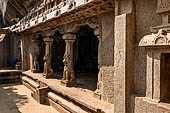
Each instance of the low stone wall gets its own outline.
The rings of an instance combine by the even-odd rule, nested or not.
[[[4,84],[8,83],[19,82],[22,75],[21,71],[16,71],[18,70],[14,71],[13,70],[9,71],[11,70],[7,71],[3,70],[5,71],[0,71],[0,84]]]
[[[149,99],[145,97],[141,97],[131,96],[131,98],[132,102],[131,102],[134,109],[132,109],[132,112],[135,113],[170,113],[170,108],[168,104],[167,103],[157,102],[153,100],[149,100]]]
[[[102,74],[102,81],[103,81],[102,85],[103,83],[102,87],[103,85],[102,92],[102,100],[104,100],[108,102],[113,104],[114,102],[114,95],[113,97],[114,93],[113,95],[114,89],[114,67],[112,66],[103,66],[100,70],[100,74]]]

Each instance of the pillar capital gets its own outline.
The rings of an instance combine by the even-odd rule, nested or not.
[[[63,39],[66,40],[76,40],[76,35],[72,33],[67,33],[63,35]]]
[[[53,42],[54,39],[50,36],[47,37],[42,40],[45,42]]]

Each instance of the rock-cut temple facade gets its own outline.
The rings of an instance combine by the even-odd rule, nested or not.
[[[0,72],[0,83],[16,82],[20,82],[31,90],[31,95],[39,104],[47,104],[53,107],[61,113],[170,113],[170,0],[40,0],[38,1],[32,0],[31,5],[25,2],[19,3],[22,7],[14,6],[15,0],[9,0],[18,11],[17,14],[21,17],[19,21],[13,25],[8,21],[11,15],[17,16],[9,11],[10,6],[7,2],[6,12],[0,14],[9,22],[9,26],[1,26],[0,33],[0,68],[9,70],[4,72]],[[25,12],[20,10],[24,6],[27,7]],[[19,71],[9,71],[15,69]]]

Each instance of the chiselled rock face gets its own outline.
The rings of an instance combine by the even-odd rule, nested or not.
[[[4,17],[4,20],[7,22],[5,23],[9,25],[13,24],[11,20],[12,19],[16,18],[16,16],[17,16],[21,18],[25,16],[29,11],[31,9],[38,4],[44,0],[0,0],[0,10],[2,13]]]

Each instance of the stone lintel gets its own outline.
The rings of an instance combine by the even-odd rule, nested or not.
[[[170,32],[169,34],[166,30],[160,29],[158,33],[152,33],[151,35],[147,35],[143,37],[139,43],[139,46],[144,47],[160,47],[158,48],[166,47],[170,46]]]
[[[76,35],[71,33],[67,33],[63,35],[63,39],[66,40],[76,40]]]

